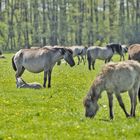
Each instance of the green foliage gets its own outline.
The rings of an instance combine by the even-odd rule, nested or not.
[[[9,2],[1,1],[2,5],[7,5],[1,9],[3,9],[0,14],[0,19],[2,19],[0,23],[0,43],[3,50],[7,50],[11,49],[16,50],[22,48],[28,44],[31,45],[35,44],[48,45],[63,45],[67,46],[72,45],[98,45],[106,44],[110,42],[127,43],[140,43],[139,37],[140,33],[139,27],[140,23],[139,12],[139,1],[125,0],[118,0],[120,1],[112,0],[86,0],[88,1],[80,0],[76,0],[70,1],[62,0],[58,1],[54,0],[49,1],[45,0],[28,0],[24,1],[18,0],[19,1],[9,0]]]
[[[0,22],[0,49],[3,49],[1,48],[5,45],[7,38],[7,26],[4,22]]]
[[[80,64],[72,68],[68,65],[63,64],[59,66],[55,66],[52,73],[52,88],[50,89],[32,90],[34,89],[17,89],[15,82],[15,73],[11,66],[11,58],[14,54],[5,54],[6,59],[0,60],[1,71],[0,72],[0,119],[1,117],[0,126],[0,139],[9,140],[9,139],[16,140],[28,139],[29,140],[44,140],[42,139],[54,140],[58,139],[63,140],[80,140],[84,139],[89,140],[94,140],[92,139],[100,140],[104,139],[105,140],[125,139],[129,140],[140,139],[140,133],[139,135],[140,125],[139,126],[140,121],[139,117],[140,115],[140,111],[139,104],[137,105],[136,118],[126,118],[117,101],[114,97],[114,107],[115,119],[112,121],[109,120],[108,105],[107,97],[105,92],[102,93],[102,97],[99,101],[100,109],[94,119],[85,118],[84,115],[83,99],[86,95],[95,77],[100,71],[104,64],[103,61],[97,61],[95,66],[96,70],[94,71],[89,71],[87,65]],[[28,82],[32,82],[36,81],[42,83],[43,81],[43,73],[39,74],[34,74],[26,71],[23,75],[23,79]],[[124,92],[123,98],[125,105],[128,111],[130,108],[130,102],[128,94]],[[116,55],[113,59],[114,61],[118,61],[119,57]]]

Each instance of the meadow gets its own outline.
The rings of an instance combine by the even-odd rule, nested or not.
[[[87,65],[80,64],[73,67],[72,68],[68,65],[63,64],[59,66],[55,66],[52,73],[52,86],[50,89],[46,88],[46,89],[43,88],[39,90],[29,89],[17,89],[15,82],[15,71],[12,69],[11,62],[12,53],[5,53],[6,59],[0,59],[0,140],[109,140],[107,139],[114,140],[135,140],[140,139],[140,104],[138,103],[136,111],[136,118],[126,118],[114,95],[114,113],[115,117],[113,121],[109,119],[108,103],[107,96],[105,92],[102,93],[102,97],[99,101],[100,108],[97,114],[94,119],[85,118],[84,114],[83,99],[86,95],[94,79],[104,65],[104,61],[97,60],[95,66],[96,70],[89,71]],[[43,83],[43,73],[37,74],[30,73],[26,70],[22,76],[25,81],[30,82],[35,82]],[[127,92],[122,95],[126,107],[129,112],[130,109],[130,102]],[[112,58],[115,61],[119,61],[119,55]]]

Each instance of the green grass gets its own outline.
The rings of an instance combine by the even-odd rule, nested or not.
[[[127,120],[117,101],[114,97],[114,111],[115,117],[113,121],[109,121],[108,104],[106,93],[102,93],[102,97],[99,101],[100,108],[97,114],[94,119],[89,119],[84,117],[83,98],[87,93],[95,77],[100,71],[104,64],[103,61],[97,61],[95,66],[96,70],[94,71],[89,71],[86,63],[85,67],[83,64],[76,66],[72,68],[68,65],[63,64],[59,66],[55,66],[52,73],[52,89],[42,89],[38,90],[28,89],[17,89],[15,82],[15,73],[12,68],[11,63],[11,58],[13,54],[6,54],[6,59],[1,59],[0,62],[0,140],[55,140],[108,140],[108,139],[112,140],[116,139],[123,140],[127,139],[133,140],[140,139],[140,107],[138,103],[136,113],[137,117],[128,119]],[[26,71],[22,76],[25,81],[29,82],[33,82],[35,81],[41,83],[43,82],[43,73],[37,74],[30,73]],[[122,95],[126,107],[129,112],[130,109],[130,103],[129,98],[127,93]],[[113,59],[117,62],[120,58],[116,55]]]

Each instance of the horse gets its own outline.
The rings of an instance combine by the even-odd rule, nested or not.
[[[26,88],[39,89],[43,87],[38,83],[35,82],[31,83],[26,83],[20,76],[18,79],[17,77],[16,85],[17,83],[17,88]]]
[[[100,73],[95,79],[92,84],[88,93],[84,100],[85,114],[86,117],[93,117],[95,116],[97,112],[99,107],[97,102],[100,97],[102,92],[105,91],[107,92],[109,104],[109,109],[110,119],[112,119],[114,118],[113,111],[113,93],[114,93],[118,101],[126,116],[127,117],[135,117],[135,112],[137,101],[137,94],[140,102],[140,89],[139,91],[140,83],[140,65],[137,61],[131,60],[125,60],[127,61],[123,61],[114,63],[113,62],[109,63],[106,65],[105,66]],[[131,103],[131,110],[129,115],[126,110],[120,94],[121,93],[125,92],[128,91]]]
[[[67,47],[70,48],[73,52],[73,57],[77,57],[78,58],[78,62],[77,65],[79,65],[83,60],[84,65],[86,60],[86,55],[87,47],[83,46],[70,46],[72,47]]]
[[[95,67],[94,67],[96,59],[105,60],[105,63],[109,62],[111,59],[114,53],[112,49],[113,48],[107,47],[102,47],[96,46],[92,46],[87,49],[87,54],[88,66],[89,70],[91,70],[91,66],[92,64],[92,68],[95,69]]]
[[[81,52],[78,56],[81,57],[80,62],[79,62],[80,64],[83,60],[84,66],[86,62],[86,57],[87,47],[83,46],[85,47],[81,47],[78,49],[82,51]]]
[[[55,63],[64,58],[65,60],[71,67],[75,65],[75,63],[72,54],[73,54],[71,50],[66,48],[54,48],[50,49],[46,48],[39,48],[33,49],[33,48],[31,49],[22,49],[17,52],[12,58],[12,64],[13,68],[16,72],[15,76],[16,78],[16,79],[22,75],[25,69],[33,73],[40,73],[40,72],[44,71],[44,81],[43,85],[44,89],[46,86],[47,77],[48,75],[48,88],[52,87],[51,86],[51,75],[53,67],[54,67]]]
[[[140,44],[132,44],[134,45],[130,45],[128,48],[128,59],[131,60],[135,60],[139,62],[140,62]]]

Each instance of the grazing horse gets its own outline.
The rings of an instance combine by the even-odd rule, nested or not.
[[[116,53],[120,55],[120,60],[121,62],[123,56],[123,60],[125,60],[122,47],[121,44],[120,44],[111,43],[107,45],[107,47],[112,49],[114,53]]]
[[[107,92],[109,103],[110,120],[111,118],[112,120],[114,116],[113,113],[113,93],[115,94],[118,101],[126,116],[127,117],[133,117],[135,116],[135,112],[137,101],[137,94],[140,100],[140,94],[139,90],[140,84],[140,65],[137,61],[129,60],[128,60],[126,61],[115,63],[110,63],[105,66],[102,70],[100,74],[97,76],[92,85],[85,99],[84,100],[85,112],[85,116],[88,117],[94,117],[99,107],[97,102],[98,102],[99,97],[101,97],[101,93],[105,90]],[[130,115],[128,114],[126,110],[120,94],[120,93],[128,91],[130,98],[131,104],[131,108]]]
[[[131,60],[135,60],[139,62],[140,62],[140,44],[134,44],[128,47],[128,59]]]
[[[93,47],[89,47],[87,50],[87,54],[88,66],[89,70],[91,70],[91,66],[92,64],[92,68],[95,69],[95,67],[94,67],[96,59],[106,60],[105,61],[105,63],[110,61],[114,53],[112,49],[113,48],[108,47],[104,47],[94,46]]]
[[[82,62],[82,59],[84,64],[85,64],[86,56],[87,47],[81,46],[70,46],[72,47],[67,47],[70,48],[73,52],[73,57],[77,57],[78,59],[78,64],[77,65],[81,64],[79,63]],[[81,58],[80,59],[80,57],[81,57]]]
[[[51,87],[51,76],[52,70],[55,64],[55,63],[64,58],[67,63],[71,66],[74,66],[75,64],[74,60],[73,59],[72,52],[70,49],[62,48],[54,48],[50,49],[46,48],[39,48],[33,49],[33,48],[31,49],[22,49],[17,52],[13,57],[12,60],[12,64],[13,68],[16,72],[16,76],[15,74],[16,79],[22,75],[25,69],[33,73],[39,73],[43,71],[44,71],[44,82],[43,87],[46,87],[47,76],[48,74],[48,88]]]

